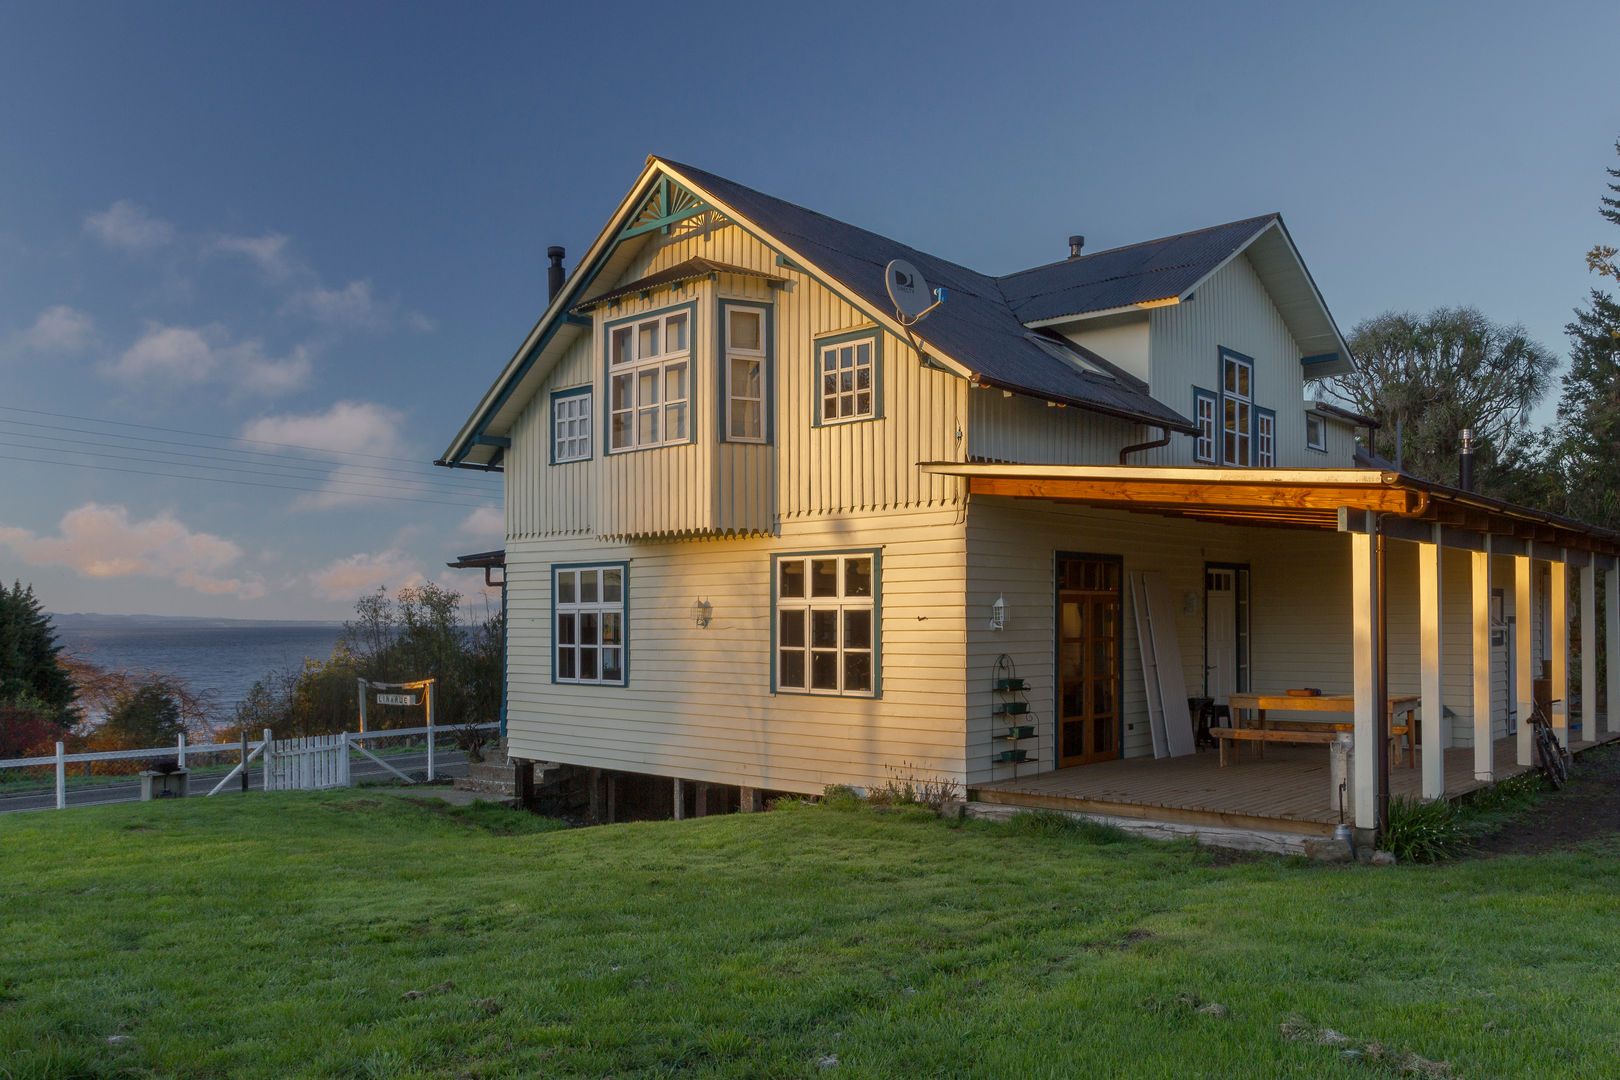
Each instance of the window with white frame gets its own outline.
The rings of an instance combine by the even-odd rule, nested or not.
[[[1253,398],[1253,361],[1234,353],[1223,351],[1221,355],[1222,371],[1222,464],[1229,466],[1248,466],[1252,464]]]
[[[822,424],[872,418],[877,414],[875,389],[878,371],[878,340],[875,334],[868,336],[818,341],[819,419]]]
[[[554,682],[565,683],[624,685],[626,568],[621,564],[554,568]]]
[[[589,387],[580,390],[559,392],[552,396],[553,450],[552,461],[556,463],[585,460],[592,456],[591,441],[591,393]]]
[[[1275,466],[1275,412],[1265,409],[1255,409],[1255,464],[1262,468]]]
[[[726,401],[726,439],[736,442],[766,442],[765,393],[767,353],[765,309],[756,306],[724,305]]]
[[[691,310],[683,308],[609,326],[608,355],[610,398],[609,451],[647,448],[685,442],[690,439]]]
[[[876,552],[778,556],[775,562],[776,590],[776,639],[775,684],[778,691],[851,696],[875,696],[877,651],[878,588]]]
[[[1306,445],[1308,449],[1326,452],[1326,428],[1325,419],[1319,414],[1312,412],[1306,412]]]
[[[1214,463],[1216,458],[1217,432],[1216,428],[1217,404],[1217,396],[1213,393],[1194,386],[1195,417],[1198,433],[1195,438],[1194,457],[1197,462]]]

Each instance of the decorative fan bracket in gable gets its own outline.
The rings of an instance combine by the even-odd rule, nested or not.
[[[618,240],[623,240],[655,231],[668,234],[673,225],[709,213],[719,216],[712,206],[695,194],[667,177],[661,177],[629,225],[620,233]]]

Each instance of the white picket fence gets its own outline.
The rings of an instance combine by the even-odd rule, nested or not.
[[[243,774],[256,758],[261,758],[264,790],[307,790],[347,786],[352,783],[350,767],[353,752],[363,756],[407,783],[417,782],[363,745],[366,741],[426,736],[426,780],[436,780],[436,739],[445,728],[434,725],[411,728],[350,732],[299,739],[273,740],[271,730],[265,729],[262,740],[190,745],[182,734],[174,746],[130,750],[66,753],[64,743],[57,742],[54,755],[25,758],[0,759],[0,770],[54,766],[56,809],[66,809],[66,766],[73,763],[170,758],[184,769],[189,755],[236,753],[239,762],[206,794],[215,795]],[[471,725],[478,730],[499,729],[496,722]]]
[[[350,758],[347,732],[334,735],[306,737],[272,741],[265,757],[264,789],[268,791],[285,790],[316,790],[350,786]]]

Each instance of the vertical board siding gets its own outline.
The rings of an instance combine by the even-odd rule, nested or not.
[[[1058,551],[1121,556],[1126,570],[1164,573],[1174,605],[1176,629],[1189,696],[1201,696],[1204,685],[1204,571],[1206,562],[1248,564],[1251,574],[1251,686],[1264,691],[1312,686],[1331,694],[1352,691],[1349,542],[1339,533],[1216,526],[1039,502],[977,497],[970,501],[967,526],[967,757],[970,784],[1012,777],[1012,766],[992,763],[992,674],[998,655],[1007,653],[1029,685],[1029,702],[1039,738],[1039,764],[1021,766],[1020,775],[1055,768],[1054,634],[1055,602],[1053,572]],[[1449,745],[1470,745],[1472,737],[1469,563],[1465,552],[1447,550],[1443,560],[1443,696],[1453,718],[1446,727]],[[1391,693],[1418,693],[1419,675],[1416,546],[1392,540],[1389,546],[1389,666]],[[1125,590],[1122,665],[1123,744],[1125,757],[1152,754],[1133,606]],[[1505,650],[1493,650],[1493,731],[1505,735]],[[990,605],[1003,594],[1009,607],[1005,630],[988,630]],[[1497,572],[1511,571],[1510,560],[1498,560]]]
[[[525,541],[508,544],[507,565],[509,607],[508,730],[512,753],[519,757],[815,794],[831,783],[878,785],[900,776],[963,778],[965,537],[956,510],[896,515],[864,515],[790,523],[779,538],[708,538],[636,543]],[[771,693],[771,554],[870,547],[880,549],[880,698],[870,699]],[[628,680],[626,688],[551,683],[551,565],[594,561],[628,562]],[[700,597],[712,604],[712,622],[698,629],[690,611]]]
[[[1330,436],[1328,456],[1305,448],[1304,404],[1306,384],[1298,346],[1246,255],[1240,255],[1200,287],[1192,300],[1150,312],[1153,396],[1192,418],[1194,385],[1219,393],[1219,350],[1224,347],[1254,358],[1255,406],[1276,411],[1276,454],[1278,467],[1349,467],[1353,461]],[[1176,439],[1169,447],[1143,456],[1143,464],[1183,465],[1192,463],[1192,445],[1189,439]]]
[[[969,427],[968,450],[969,460],[991,462],[1090,465],[1117,465],[1120,448],[1159,437],[1158,430],[1071,407],[1048,406],[1044,401],[1022,395],[1007,396],[995,388],[973,388],[968,391]],[[1185,435],[1174,437],[1186,441]]]
[[[581,333],[538,391],[524,408],[511,433],[512,443],[505,458],[504,485],[507,539],[588,535],[594,532],[596,503],[596,464],[601,455],[601,425],[596,415],[604,403],[599,389],[593,393],[592,460],[552,465],[551,391],[594,384],[591,362],[593,336]]]

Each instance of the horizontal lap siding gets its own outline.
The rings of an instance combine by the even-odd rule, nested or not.
[[[634,544],[523,542],[508,546],[509,650],[509,739],[516,756],[814,794],[830,783],[879,784],[902,774],[963,779],[963,611],[961,598],[965,543],[955,511],[900,515],[865,515],[788,525],[779,539],[706,539]],[[862,699],[770,694],[770,569],[772,552],[824,550],[880,546],[882,698]],[[551,564],[617,560],[629,561],[629,686],[621,688],[551,684]],[[709,627],[695,627],[690,608],[700,598],[713,604]]]

